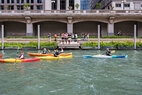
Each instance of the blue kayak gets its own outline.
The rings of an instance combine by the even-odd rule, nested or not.
[[[102,55],[83,55],[83,58],[127,58],[127,55],[114,55],[110,56]]]

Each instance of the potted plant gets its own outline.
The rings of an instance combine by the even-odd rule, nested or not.
[[[72,6],[69,6],[68,9],[71,10],[72,10]]]
[[[77,11],[80,5],[77,3],[76,2],[75,8],[76,6]]]
[[[97,3],[96,6],[97,9],[100,9],[102,5],[101,3]]]
[[[30,4],[28,3],[26,4],[24,4],[24,9],[26,13],[30,13]]]

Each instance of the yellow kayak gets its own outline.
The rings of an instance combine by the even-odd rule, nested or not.
[[[10,58],[8,59],[0,59],[0,62],[8,63],[19,62],[28,62],[39,61],[40,59],[41,58],[37,58],[29,59],[31,58],[22,59]]]
[[[49,56],[40,57],[36,57],[36,58],[45,59],[63,59],[72,58],[72,55],[68,56],[61,56],[57,57]]]

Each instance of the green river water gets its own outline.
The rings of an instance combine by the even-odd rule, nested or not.
[[[106,51],[92,50],[69,50],[64,52],[72,52],[73,54],[73,58],[71,59],[49,60],[42,60],[38,62],[26,63],[10,63],[0,64],[0,95],[142,95],[142,51],[129,50],[121,51],[116,51],[115,55],[128,55],[128,59],[94,59],[96,58],[88,59],[84,59],[83,60],[82,55],[95,54],[102,54]],[[5,51],[1,51],[1,55],[2,53],[4,54],[3,58],[11,58],[16,57],[17,51],[12,50],[9,50]],[[38,51],[24,51],[25,53],[28,52],[40,52]],[[26,54],[25,55],[26,57],[30,57]]]

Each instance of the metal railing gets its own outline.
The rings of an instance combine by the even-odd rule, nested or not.
[[[30,14],[34,13],[47,14],[69,14],[67,13],[76,14],[85,14],[89,13],[93,14],[94,12],[94,14],[105,13],[112,13],[110,14],[114,13],[118,14],[117,13],[119,14],[124,13],[122,14],[136,13],[142,13],[142,10],[35,10],[37,11],[33,10],[28,11],[22,10],[15,10],[17,11],[13,10],[0,10],[0,14],[7,13],[11,13],[9,14],[13,13],[12,14],[16,13],[14,14],[21,13],[30,13],[28,14],[32,13]]]

